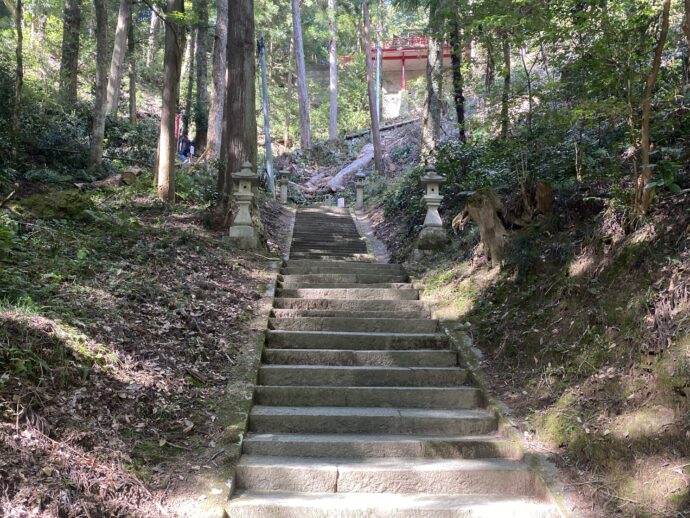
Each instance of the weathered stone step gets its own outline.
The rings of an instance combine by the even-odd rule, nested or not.
[[[299,365],[381,366],[416,367],[420,366],[433,367],[449,367],[458,365],[458,354],[453,351],[431,350],[397,351],[378,350],[370,351],[343,350],[307,349],[265,349],[263,355],[263,363],[268,364]]]
[[[404,434],[471,435],[495,432],[498,421],[493,413],[483,410],[437,410],[402,408],[334,407],[278,407],[257,405],[250,411],[249,428],[251,432],[272,433],[285,433],[386,434]]]
[[[276,296],[282,298],[299,298],[326,299],[330,298],[341,299],[368,300],[418,300],[419,296],[419,290],[412,288],[363,288],[358,288],[298,288],[294,289],[290,288],[280,288],[276,290]]]
[[[273,491],[239,491],[226,508],[228,515],[234,518],[382,518],[386,517],[405,518],[562,518],[555,506],[529,499],[496,495],[456,495],[341,493],[309,493]]]
[[[249,434],[243,442],[243,453],[253,455],[309,457],[372,458],[384,458],[388,457],[472,459],[481,458],[508,458],[518,460],[521,456],[521,448],[514,442],[499,436],[440,436],[337,434]]]
[[[283,273],[290,274],[307,274],[330,273],[356,273],[360,272],[367,273],[383,272],[394,273],[405,273],[404,268],[398,264],[394,264],[370,262],[355,262],[333,261],[309,260],[288,260],[283,267]]]
[[[420,309],[416,311],[352,311],[308,309],[273,309],[272,316],[279,318],[312,317],[321,317],[344,318],[350,317],[355,318],[366,318],[373,319],[382,318],[409,319],[428,318],[430,315],[427,309]]]
[[[348,253],[337,255],[339,254],[325,254],[305,253],[295,252],[297,253],[290,252],[290,258],[295,259],[320,259],[326,261],[333,261],[340,260],[338,261],[360,262],[374,260],[370,255],[364,253],[352,254]]]
[[[374,283],[370,284],[354,283],[343,283],[339,282],[331,283],[314,283],[285,285],[280,282],[278,283],[279,289],[313,289],[334,289],[338,290],[347,289],[395,289],[399,290],[404,289],[413,289],[413,284],[406,282],[394,283]]]
[[[537,492],[536,474],[524,463],[506,459],[435,459],[413,458],[337,459],[320,459],[304,457],[283,457],[244,455],[236,466],[236,484],[239,489],[344,493],[390,493],[465,494],[494,494],[506,496],[534,496]]]
[[[467,376],[467,370],[459,368],[431,367],[348,366],[294,365],[262,365],[259,370],[259,384],[278,386],[286,385],[295,386],[352,386],[371,387],[387,386],[404,387],[457,387],[465,383]]]
[[[387,332],[410,333],[435,333],[438,328],[438,321],[429,319],[401,319],[345,318],[323,317],[295,317],[291,318],[269,318],[269,329],[297,330],[318,331],[322,330],[329,331],[372,332],[383,333]]]
[[[274,309],[322,310],[357,311],[428,311],[424,303],[418,300],[377,300],[351,299],[347,300],[339,299],[307,299],[285,298],[274,298]]]
[[[318,406],[339,407],[377,407],[390,408],[397,407],[431,409],[475,409],[483,406],[481,392],[475,387],[360,387],[336,387],[330,386],[257,386],[255,393],[257,404],[268,406],[293,406],[314,407]]]
[[[440,350],[449,350],[449,342],[447,336],[440,334],[384,333],[362,333],[319,331],[296,331],[272,330],[267,332],[267,347],[272,348],[309,349],[336,349],[359,350],[417,350],[421,349]]]
[[[278,276],[278,281],[284,286],[292,285],[296,286],[314,283],[352,283],[373,284],[386,282],[403,283],[408,282],[408,276],[399,272],[377,272],[375,273],[340,273],[318,274],[304,274],[282,275]]]

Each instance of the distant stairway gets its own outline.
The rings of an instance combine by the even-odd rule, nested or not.
[[[235,493],[225,509],[231,518],[394,517],[530,517],[560,517],[556,507],[542,500],[543,489],[537,476],[520,457],[520,448],[497,432],[497,416],[486,408],[481,390],[468,384],[468,374],[446,336],[442,334],[400,265],[372,263],[347,211],[309,208],[298,212],[290,258],[282,269],[247,434],[236,473]]]

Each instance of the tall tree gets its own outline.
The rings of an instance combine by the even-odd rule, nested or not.
[[[107,87],[108,83],[108,56],[107,25],[108,27],[106,0],[94,0],[96,24],[96,69],[95,102],[91,136],[89,159],[89,168],[94,171],[100,171],[102,162],[104,131],[105,127]]]
[[[329,125],[329,139],[334,141],[337,137],[338,85],[337,42],[337,7],[336,0],[328,0],[329,36],[329,92],[330,96]]]
[[[23,9],[22,0],[17,0],[15,14],[15,27],[17,36],[15,53],[16,57],[16,76],[15,85],[14,108],[12,114],[11,124],[13,145],[12,148],[12,156],[14,160],[18,157],[19,143],[22,95],[24,70],[23,63]]]
[[[292,90],[293,82],[292,63],[294,51],[294,40],[290,39],[287,68],[285,110],[284,133],[284,144],[287,148],[291,146],[290,137],[291,109],[292,103]]]
[[[430,33],[428,37],[428,55],[426,67],[426,96],[424,104],[423,117],[422,146],[425,153],[430,153],[436,146],[440,138],[441,128],[441,113],[440,90],[439,82],[442,77],[442,46],[435,35]],[[434,18],[435,14],[431,8],[430,19]]]
[[[195,72],[195,57],[196,59],[195,47],[198,33],[196,29],[192,29],[189,39],[187,48],[188,52],[188,61],[186,69],[187,77],[187,88],[185,94],[184,112],[182,118],[182,134],[188,135],[191,118],[192,108],[192,103]],[[184,73],[182,77],[184,78]]]
[[[227,214],[227,202],[231,194],[232,185],[231,174],[240,170],[241,164],[245,161],[252,163],[256,171],[257,157],[257,129],[255,109],[255,79],[256,75],[255,56],[254,0],[237,0],[233,9],[229,12],[227,54],[228,65],[224,133],[223,178],[219,177],[219,183],[222,183],[223,201],[221,205]]]
[[[209,150],[209,158],[216,159],[220,158],[223,116],[225,103],[225,93],[227,62],[226,58],[227,44],[228,0],[217,0],[216,7],[216,24],[212,60],[212,73],[211,90],[208,114],[207,146]]]
[[[135,26],[132,13],[130,10],[130,20],[128,30],[128,69],[129,91],[129,118],[132,123],[136,123],[137,113],[137,101],[136,103],[137,85],[136,58],[136,49]]]
[[[660,30],[653,56],[652,65],[646,80],[642,103],[642,111],[640,139],[641,171],[636,180],[635,207],[638,213],[644,214],[649,210],[654,193],[654,189],[649,185],[652,181],[652,168],[650,162],[650,122],[654,89],[658,76],[661,64],[662,56],[669,29],[670,5],[670,0],[664,0],[662,7]]]
[[[460,24],[457,13],[451,23],[451,32],[450,36],[453,95],[456,112],[459,135],[458,136],[461,142],[466,142],[465,119],[465,110],[464,81],[462,73],[462,42]]]
[[[131,17],[132,0],[120,0],[117,23],[113,46],[107,92],[106,110],[106,114],[116,113],[118,108],[125,56],[129,22]]]
[[[207,50],[208,28],[208,0],[195,0],[194,7],[197,15],[198,25],[196,40],[196,98],[194,114],[195,126],[195,141],[197,149],[205,148],[207,143],[208,119],[208,71]]]
[[[382,175],[385,174],[378,116],[376,104],[376,98],[371,55],[372,44],[370,30],[370,17],[368,4],[368,0],[364,0],[362,4],[365,55],[367,75],[368,96],[371,125],[371,134],[374,151],[374,161],[377,172]]]
[[[175,170],[174,165],[176,150],[175,119],[177,104],[177,96],[181,70],[181,62],[185,37],[183,26],[177,22],[173,14],[185,12],[183,0],[167,0],[165,18],[164,84],[163,85],[158,160],[156,175],[158,198],[164,201],[172,202],[175,198]]]
[[[81,13],[81,0],[65,0],[64,4],[63,21],[63,33],[61,59],[59,78],[59,88],[61,103],[67,109],[71,108],[75,103],[77,99],[77,85],[80,43],[80,34],[82,14]]]
[[[508,136],[510,120],[509,115],[509,106],[511,82],[511,47],[507,35],[504,35],[502,44],[503,46],[503,56],[504,60],[503,67],[503,86],[501,102],[501,138],[505,140]]]
[[[292,8],[293,36],[296,68],[300,126],[300,144],[302,149],[308,150],[312,148],[311,136],[308,93],[301,21],[300,0],[291,0]]]
[[[151,8],[151,14],[149,26],[148,39],[148,43],[146,48],[145,61],[146,68],[150,67],[154,57],[156,48],[156,32],[159,20],[159,18],[155,11]]]

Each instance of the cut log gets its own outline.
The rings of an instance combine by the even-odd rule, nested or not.
[[[331,192],[336,192],[344,189],[344,184],[348,176],[356,173],[368,165],[374,158],[374,153],[373,146],[368,145],[363,148],[362,152],[358,158],[340,171],[328,182],[327,187]]]
[[[382,126],[379,131],[385,131],[397,128],[405,125],[410,124],[421,121],[420,117],[414,119],[408,120],[390,124],[385,126]],[[348,134],[343,137],[345,140],[349,140],[355,138],[361,137],[369,134],[372,131],[369,129],[359,131]]]

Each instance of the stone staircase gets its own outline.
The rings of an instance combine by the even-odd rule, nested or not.
[[[560,517],[556,507],[544,501],[544,490],[536,473],[522,460],[519,447],[498,433],[497,415],[486,408],[482,391],[468,383],[470,376],[446,336],[442,334],[400,265],[372,263],[349,215],[345,210],[309,209],[298,211],[290,258],[281,272],[252,410],[235,479],[235,493],[225,509],[231,518],[376,517]]]

